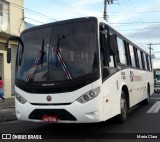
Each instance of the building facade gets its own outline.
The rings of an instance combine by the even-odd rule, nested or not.
[[[2,78],[4,84],[3,88],[4,92],[4,97],[7,98],[14,96],[15,90],[14,91],[15,81],[15,66],[17,47],[17,43],[10,43],[10,46],[12,54],[12,62],[9,64],[7,64],[7,60],[6,43],[7,38],[11,36],[19,36],[20,34],[24,29],[24,21],[23,23],[24,15],[23,8],[24,4],[24,0],[0,0],[0,75]]]

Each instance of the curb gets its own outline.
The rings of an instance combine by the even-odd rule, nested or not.
[[[0,108],[0,112],[2,110],[8,109],[12,109],[13,108],[14,110],[15,106],[11,106],[6,108],[4,107],[5,108]]]
[[[0,123],[5,122],[13,121],[17,120],[16,116],[12,116],[9,118],[4,117],[6,118],[2,117],[4,118],[0,118]]]
[[[8,108],[0,109],[0,123],[5,122],[17,120],[15,112],[15,107],[6,107]]]
[[[9,98],[6,98],[4,102],[2,102],[1,98],[0,101],[0,123],[5,122],[7,122],[17,120],[15,110],[15,98],[13,97]]]

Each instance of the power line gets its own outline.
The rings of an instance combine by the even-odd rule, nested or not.
[[[124,8],[121,6],[121,4],[118,5],[121,8],[121,11],[123,11],[125,16],[126,15],[126,17],[128,17],[128,19],[129,21],[133,21],[133,19],[131,20],[130,17],[128,16],[128,13],[125,13],[125,11]],[[135,37],[131,35],[131,37],[135,42],[137,39]],[[126,31],[126,30],[121,30],[121,31]],[[143,34],[143,37],[145,38]],[[127,30],[127,31],[129,31]],[[119,0],[118,0],[119,1]]]
[[[126,6],[128,10],[131,15],[135,16],[134,13],[136,14],[136,10],[135,12],[132,12],[132,9],[131,11],[129,7],[125,2],[125,6]],[[143,34],[144,38],[148,38],[149,40],[149,36],[144,32]],[[138,23],[141,23],[137,20],[134,20]],[[143,28],[143,27],[142,26],[142,28]]]
[[[151,28],[147,28],[139,29],[134,29],[122,30],[120,31],[129,31],[134,30],[138,30],[151,29],[159,29],[160,27],[155,27]]]
[[[160,13],[160,11],[137,11],[137,13]],[[117,14],[122,13],[126,13],[128,12],[116,11],[115,12],[113,11],[107,13],[115,14],[113,13]]]
[[[24,17],[23,19],[29,19],[37,22],[42,24],[46,24],[42,22],[32,18],[28,17]]]
[[[147,24],[152,23],[160,23],[160,21],[141,21],[141,23]],[[137,24],[137,22],[128,22],[124,23],[126,22],[122,23],[118,22],[120,23],[109,23],[112,24],[125,24],[123,25],[130,24]]]
[[[67,3],[61,0],[57,1],[59,0],[56,0],[52,1],[54,0],[49,0],[50,2],[60,6],[61,7],[63,7],[69,9],[69,11],[70,11],[74,14],[78,15],[79,16],[83,16],[81,15],[85,16],[87,16],[83,14],[79,11]]]
[[[25,29],[26,29],[36,26],[34,25],[29,23],[25,21],[24,20],[25,25]]]
[[[140,22],[141,24],[142,22],[142,26],[144,26],[141,19],[137,13],[137,12],[132,2],[130,1],[132,0],[129,0],[129,1],[135,12],[138,17],[138,18]],[[150,32],[146,32],[145,30],[146,34],[146,35],[150,35],[148,37],[150,36],[151,38],[151,36]]]
[[[57,21],[57,20],[51,17],[45,15],[39,12],[34,11],[30,9],[24,7],[11,2],[10,3],[11,5],[18,8],[30,13],[38,15],[42,17],[53,21]]]

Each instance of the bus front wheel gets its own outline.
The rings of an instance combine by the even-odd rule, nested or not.
[[[119,121],[122,123],[124,123],[127,119],[127,113],[128,109],[127,106],[127,102],[126,95],[124,91],[122,91],[120,103],[120,106],[121,112],[118,116]]]

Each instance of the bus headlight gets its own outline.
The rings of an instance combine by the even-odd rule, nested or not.
[[[100,87],[93,89],[90,91],[84,94],[76,100],[78,101],[78,102],[83,104],[84,103],[85,103],[95,98],[95,97],[99,95],[100,91]]]
[[[28,101],[26,99],[19,94],[17,93],[15,93],[15,96],[18,101],[22,104],[24,104]]]

